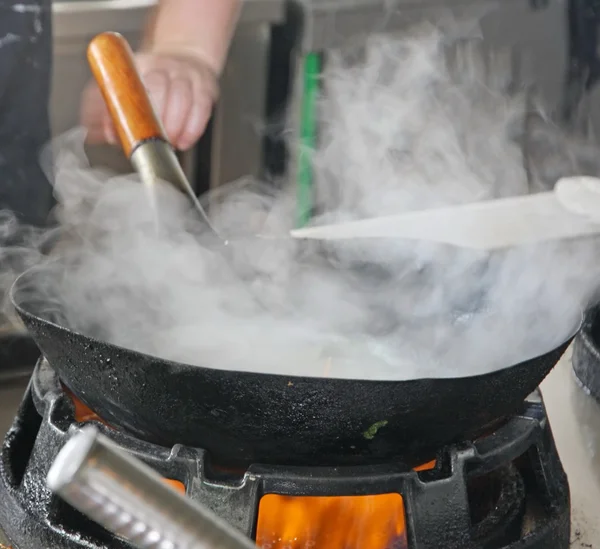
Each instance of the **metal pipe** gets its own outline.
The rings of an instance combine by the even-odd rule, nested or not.
[[[48,487],[68,503],[111,532],[127,540],[139,549],[257,549],[251,541],[205,507],[183,496],[167,485],[157,473],[137,459],[124,453],[93,427],[84,428],[72,437],[59,453],[51,467],[47,479]]]

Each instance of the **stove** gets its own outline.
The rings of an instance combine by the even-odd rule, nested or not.
[[[474,441],[467,441],[441,449],[433,461],[409,472],[395,464],[348,467],[303,467],[250,465],[245,471],[223,470],[205,451],[178,445],[172,448],[158,447],[111,428],[62,387],[51,367],[43,360],[38,363],[0,453],[0,523],[5,545],[17,549],[91,549],[100,548],[125,549],[130,547],[75,511],[45,488],[45,478],[50,465],[68,438],[85,422],[95,422],[106,436],[159,472],[175,488],[212,509],[265,549],[329,549],[355,547],[362,549],[421,549],[428,548],[461,549],[567,549],[570,542],[570,505],[568,481],[560,462],[540,391],[529,396],[519,413],[505,420],[496,430]]]

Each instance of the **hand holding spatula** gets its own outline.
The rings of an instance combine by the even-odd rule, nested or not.
[[[117,33],[107,32],[94,37],[88,47],[87,55],[90,68],[104,98],[123,150],[144,183],[151,186],[163,181],[171,184],[186,194],[210,228],[216,233],[194,192],[178,160],[174,150],[168,140],[135,64],[132,50],[124,37]]]

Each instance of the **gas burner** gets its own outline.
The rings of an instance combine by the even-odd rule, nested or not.
[[[65,390],[46,361],[39,362],[12,427],[7,436],[0,455],[0,527],[12,549],[132,549],[129,545],[85,518],[49,492],[44,484],[48,469],[67,439],[85,422],[94,422],[112,441],[158,471],[171,484],[191,498],[200,501],[266,549],[332,549],[355,546],[361,549],[418,549],[440,547],[447,549],[565,549],[569,547],[570,511],[568,483],[557,453],[539,391],[527,398],[520,413],[504,421],[494,432],[475,440],[442,448],[434,461],[410,472],[396,463],[347,467],[300,467],[252,465],[245,471],[224,470],[203,450],[180,446],[165,448],[144,442],[109,427]]]

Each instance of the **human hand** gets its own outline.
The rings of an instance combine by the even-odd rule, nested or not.
[[[137,53],[135,60],[142,79],[148,91],[157,114],[163,123],[167,137],[173,146],[180,150],[186,150],[192,147],[204,131],[210,117],[218,92],[217,76],[208,65],[198,58],[185,52]],[[118,144],[117,135],[104,100],[96,83],[91,81],[83,92],[80,117],[82,125],[88,130],[88,142],[95,144],[105,143]]]

